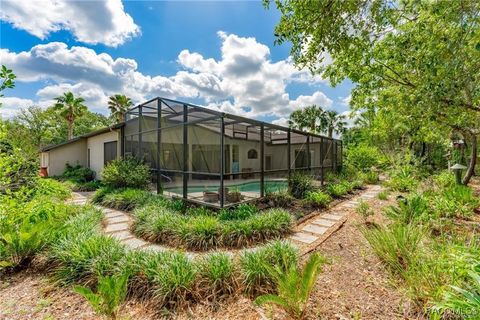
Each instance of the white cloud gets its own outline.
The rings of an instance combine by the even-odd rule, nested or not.
[[[36,45],[28,51],[15,53],[5,49],[0,49],[0,60],[16,73],[18,82],[27,81],[52,80],[56,82],[37,92],[39,99],[45,101],[61,94],[66,91],[71,91],[86,98],[88,105],[98,110],[106,110],[106,99],[110,94],[123,93],[129,96],[136,103],[158,96],[181,99],[196,99],[211,108],[250,117],[265,115],[284,117],[297,108],[313,104],[330,107],[333,102],[319,90],[311,95],[302,95],[295,99],[291,99],[287,91],[288,84],[294,82],[309,82],[315,84],[322,80],[317,77],[313,77],[305,70],[297,70],[290,59],[273,62],[269,58],[270,51],[268,47],[251,38],[240,37],[236,35],[218,32],[222,42],[220,59],[206,58],[198,53],[184,50],[179,53],[177,61],[182,69],[172,76],[155,75],[151,76],[139,72],[137,63],[134,59],[119,58],[115,59],[105,53],[97,53],[91,49],[78,46],[68,47],[65,43],[57,42]]]
[[[350,96],[352,95],[349,95],[343,98],[341,98],[341,104],[345,106],[350,106],[350,102],[352,97]]]
[[[297,109],[302,108],[306,106],[315,105],[323,108],[321,109],[327,109],[331,108],[333,101],[322,92],[318,91],[311,95],[307,96],[301,95],[294,100],[290,101],[289,106],[289,113]]]
[[[89,1],[75,1],[61,0],[49,1],[3,0],[0,15],[0,19],[11,24],[16,28],[24,30],[41,39],[46,39],[49,34],[61,30],[69,30],[78,41],[90,44],[102,44],[115,47],[136,36],[140,33],[140,29],[135,23],[130,15],[125,12],[121,0]]]
[[[290,126],[288,124],[288,120],[290,119],[283,117],[277,119],[272,121],[272,123],[278,125],[286,127]]]
[[[7,118],[12,118],[17,114],[20,109],[26,108],[32,106],[39,106],[45,108],[51,105],[51,101],[42,100],[38,101],[39,100],[35,101],[31,99],[27,99],[16,97],[2,97],[0,100],[1,104],[0,111],[0,117]]]

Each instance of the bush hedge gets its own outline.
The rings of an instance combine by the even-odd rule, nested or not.
[[[113,160],[105,166],[102,172],[102,178],[104,183],[108,186],[118,188],[146,188],[150,179],[150,170],[148,166],[131,157],[125,157],[127,158]]]

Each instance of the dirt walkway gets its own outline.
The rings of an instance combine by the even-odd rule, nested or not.
[[[343,205],[342,220],[335,232],[325,239],[323,234],[315,241],[305,246],[310,250],[315,246],[314,250],[320,252],[331,261],[325,266],[313,292],[308,313],[308,319],[362,319],[366,320],[383,319],[424,319],[416,315],[405,296],[394,288],[389,281],[388,274],[363,237],[358,228],[364,221],[355,211],[359,196],[337,205],[335,212]],[[46,275],[28,270],[0,281],[0,319],[102,319],[94,315],[87,302],[68,288],[59,288],[48,284]],[[271,316],[275,319],[285,319],[284,315],[277,310],[272,315],[268,309],[260,310],[254,305],[251,300],[243,296],[233,296],[222,302],[214,304],[191,304],[173,314],[160,311],[137,301],[128,301],[121,313],[121,317],[133,319],[157,319],[164,316],[180,319],[264,319]],[[381,219],[381,208],[394,202],[392,194],[389,201],[380,201],[372,194],[362,198],[375,210],[374,220]],[[317,219],[325,219],[315,216],[299,225],[300,229]],[[322,212],[323,215],[332,213]]]

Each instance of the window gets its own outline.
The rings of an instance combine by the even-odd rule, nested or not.
[[[257,159],[258,157],[258,152],[254,149],[250,149],[247,154],[248,159]]]

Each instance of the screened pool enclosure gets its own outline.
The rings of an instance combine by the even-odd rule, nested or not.
[[[163,98],[155,98],[127,111],[124,130],[123,156],[135,156],[150,166],[152,174],[152,182],[156,187],[158,192],[173,197],[180,197],[186,200],[216,207],[225,207],[263,197],[266,193],[284,190],[288,187],[288,177],[294,171],[300,171],[311,174],[322,183],[326,172],[339,168],[342,163],[342,141],[299,131],[276,125],[212,110],[190,104]]]

